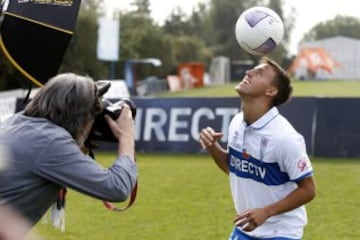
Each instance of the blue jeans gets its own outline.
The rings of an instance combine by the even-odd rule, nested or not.
[[[263,238],[260,238],[252,237],[244,233],[237,228],[235,227],[229,238],[229,240],[302,240],[300,239],[293,239],[282,237]]]

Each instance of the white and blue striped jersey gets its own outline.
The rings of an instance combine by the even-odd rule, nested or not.
[[[283,199],[297,187],[295,183],[313,174],[311,163],[307,154],[304,139],[280,113],[275,106],[263,116],[251,125],[247,125],[243,118],[243,113],[241,112],[234,116],[230,124],[228,139],[228,152],[230,187],[234,203],[237,213],[250,209],[263,207]],[[261,225],[251,232],[245,232],[250,236],[262,238],[283,237],[298,239],[302,237],[304,227],[307,222],[305,207],[304,206],[267,219],[265,223]]]

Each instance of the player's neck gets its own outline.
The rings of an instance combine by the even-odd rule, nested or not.
[[[249,125],[255,122],[263,116],[271,107],[270,105],[260,101],[252,100],[254,101],[243,101],[241,107],[241,109],[244,115],[244,119]]]

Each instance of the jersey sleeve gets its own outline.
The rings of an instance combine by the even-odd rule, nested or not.
[[[60,137],[51,140],[48,144],[42,158],[39,159],[35,170],[37,175],[49,180],[96,198],[103,200],[117,202],[125,201],[130,194],[132,189],[135,185],[137,173],[137,167],[133,160],[126,156],[118,156],[110,168],[105,168],[93,159],[82,153],[79,147],[71,137]]]
[[[286,136],[281,142],[279,149],[280,153],[280,157],[282,164],[281,164],[285,169],[288,174],[291,181],[297,182],[313,174],[313,168],[310,160],[308,155],[306,151],[306,147],[305,142],[303,136],[297,133],[293,133]]]

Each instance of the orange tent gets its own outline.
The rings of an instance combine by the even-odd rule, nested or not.
[[[311,72],[315,73],[318,69],[322,69],[330,73],[332,73],[332,72],[335,67],[340,67],[340,64],[336,61],[322,48],[303,48],[305,49],[301,49],[298,55],[295,59],[291,66],[289,68],[289,72],[294,72],[298,69],[301,68],[305,68]]]

